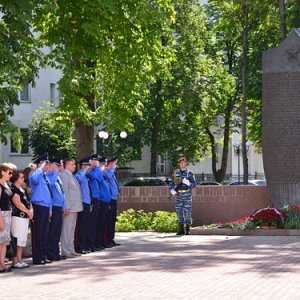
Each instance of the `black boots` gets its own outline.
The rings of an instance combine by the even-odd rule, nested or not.
[[[188,224],[186,224],[185,231],[185,235],[189,235],[190,233],[190,225]]]
[[[189,235],[190,233],[190,225],[188,224],[187,223],[184,227],[184,224],[178,224],[178,229],[176,235]]]
[[[184,235],[185,231],[184,233],[184,225],[182,224],[178,224],[178,229],[176,235]]]

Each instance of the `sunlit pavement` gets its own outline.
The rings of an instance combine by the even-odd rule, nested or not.
[[[206,236],[191,236],[177,237],[172,234],[140,233],[118,234],[118,240],[123,246],[43,266],[33,266],[28,269],[0,275],[0,299],[26,299],[37,300],[76,299],[80,300],[93,299],[226,299],[300,299],[300,237],[246,237]]]

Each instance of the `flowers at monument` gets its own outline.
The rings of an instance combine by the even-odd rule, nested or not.
[[[250,216],[250,220],[256,224],[259,225],[275,225],[283,224],[284,220],[284,216],[282,213],[282,212],[275,208],[263,208],[256,211]]]

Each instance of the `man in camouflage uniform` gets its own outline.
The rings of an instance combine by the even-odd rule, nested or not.
[[[177,235],[181,235],[185,234],[188,235],[190,230],[190,226],[192,223],[192,189],[196,186],[196,182],[193,173],[187,169],[188,162],[186,156],[181,156],[178,161],[179,165],[179,169],[175,171],[173,181],[169,184],[170,192],[176,199],[176,211],[178,219],[178,230]]]

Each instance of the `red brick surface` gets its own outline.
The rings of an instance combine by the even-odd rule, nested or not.
[[[228,221],[239,218],[243,216],[252,213],[255,209],[266,207],[271,205],[271,197],[266,187],[250,186],[205,186],[195,188],[193,192],[193,213],[194,225]],[[122,187],[121,196],[119,200],[119,211],[131,208],[138,209],[142,209],[146,211],[154,211],[161,210],[174,211],[175,204],[174,200],[169,193],[167,187]]]

